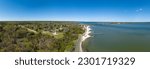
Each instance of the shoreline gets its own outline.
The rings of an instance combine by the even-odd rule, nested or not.
[[[83,29],[85,29],[85,32],[81,35],[79,45],[79,52],[83,52],[82,45],[82,43],[88,38],[92,36],[88,35],[91,33],[91,29],[89,25],[84,25]]]

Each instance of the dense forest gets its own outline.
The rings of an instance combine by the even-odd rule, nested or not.
[[[74,50],[74,46],[76,41],[78,38],[79,34],[83,34],[84,32],[83,28],[82,27],[79,23],[73,22],[49,21],[8,21],[4,22],[0,22],[0,51],[3,52],[57,52],[72,51]]]

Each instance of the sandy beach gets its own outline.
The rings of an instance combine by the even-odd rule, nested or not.
[[[89,25],[85,26],[87,25],[84,25],[85,32],[81,37],[80,48],[80,52],[83,52],[82,45],[82,43],[88,38],[92,36],[88,35],[91,33],[91,29]]]
[[[88,38],[92,36],[88,35],[91,33],[91,29],[89,25],[85,25],[84,24],[83,29],[85,29],[85,32],[79,37],[76,48],[75,47],[75,52],[83,52],[82,45],[82,43]]]

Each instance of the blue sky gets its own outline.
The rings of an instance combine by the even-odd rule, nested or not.
[[[10,20],[48,20],[48,21],[52,20],[57,21],[55,20],[64,21],[112,21],[131,22],[150,22],[150,0],[0,0],[0,19],[1,21]]]

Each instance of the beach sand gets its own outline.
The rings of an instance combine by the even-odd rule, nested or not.
[[[76,48],[75,47],[75,52],[83,52],[82,45],[82,43],[88,38],[92,36],[88,35],[91,33],[91,29],[89,25],[85,25],[84,24],[83,29],[85,29],[85,32],[79,37]]]

